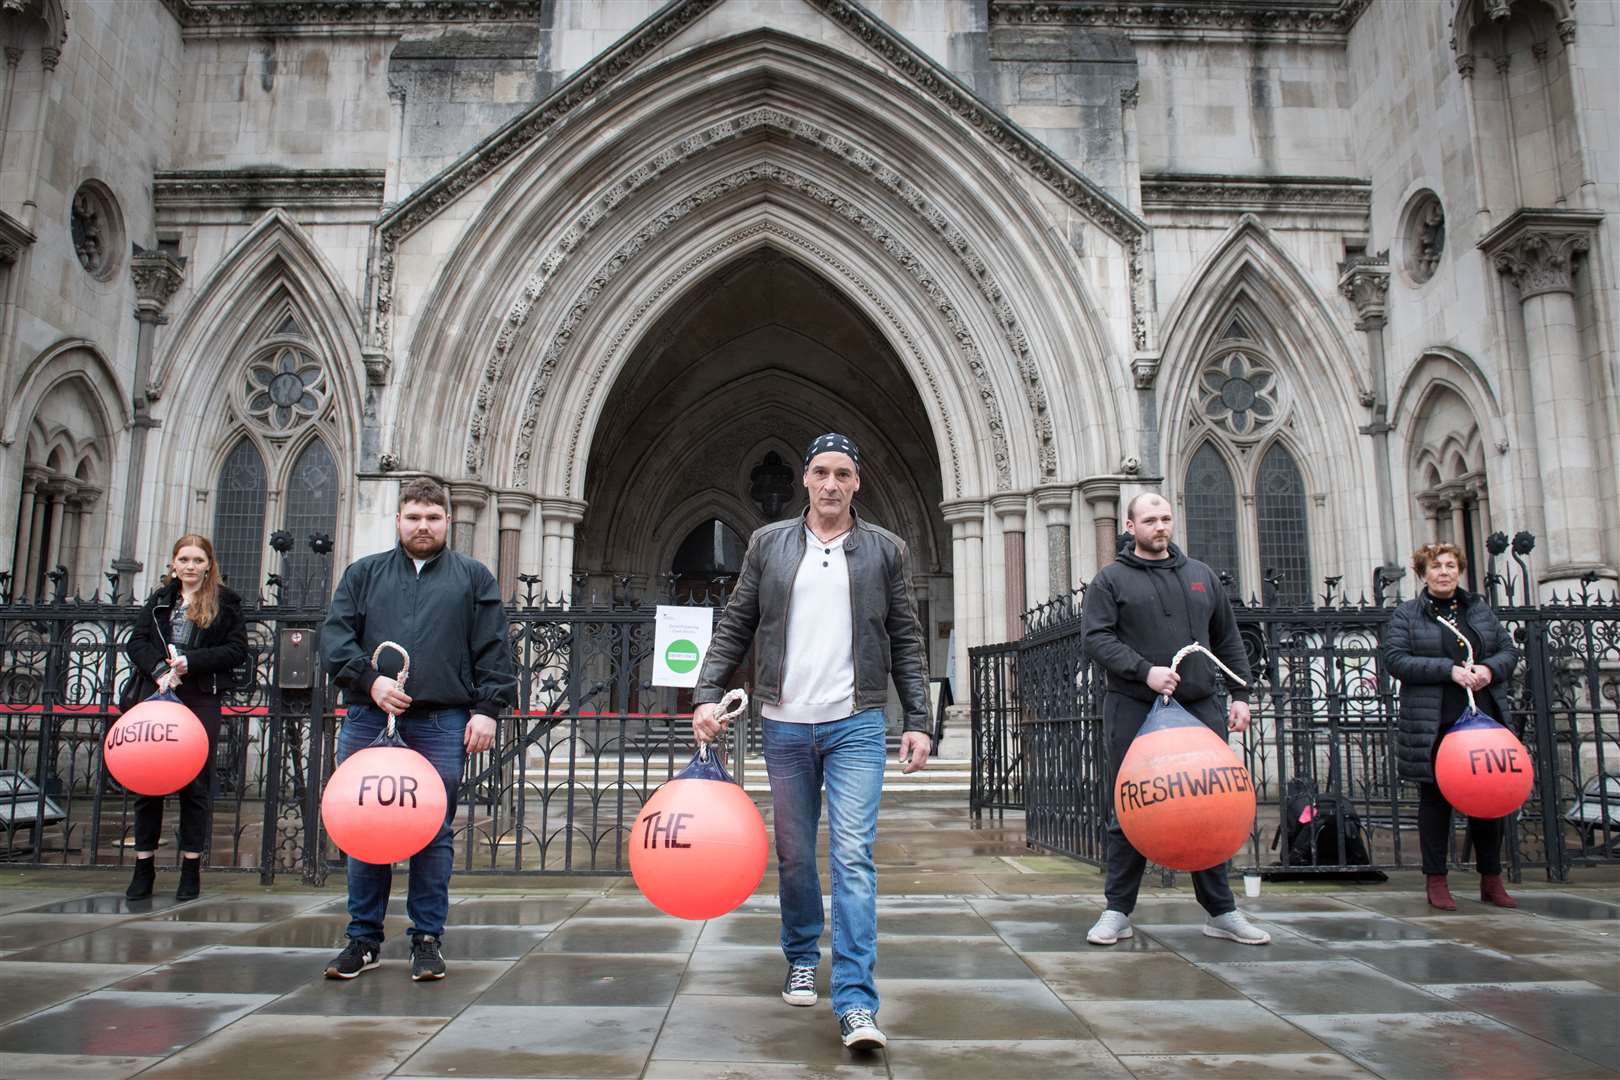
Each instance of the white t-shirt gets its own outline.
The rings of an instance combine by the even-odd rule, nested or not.
[[[427,560],[413,557],[412,560],[415,565],[416,572],[419,574],[424,565]]]
[[[797,723],[817,723],[845,718],[854,712],[854,678],[852,644],[852,614],[848,569],[843,545],[848,533],[825,543],[806,527],[806,549],[792,587],[789,603],[781,704],[762,706],[762,715],[773,720]]]

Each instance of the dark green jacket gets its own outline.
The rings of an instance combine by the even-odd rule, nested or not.
[[[372,652],[384,641],[394,641],[408,650],[411,665],[404,690],[413,700],[413,708],[463,708],[497,718],[516,701],[516,684],[508,635],[508,623],[496,579],[481,562],[445,548],[427,561],[418,574],[412,559],[398,543],[393,549],[357,560],[346,569],[335,592],[320,639],[323,664],[351,704],[371,704],[370,689],[379,674],[397,675],[399,659],[391,650],[383,653],[383,672],[371,666]]]
[[[922,634],[911,600],[907,545],[897,536],[856,516],[853,529],[843,543],[851,594],[854,706],[857,711],[884,706],[891,676],[900,695],[905,730],[932,732],[927,693],[927,671]],[[751,645],[755,648],[753,697],[765,704],[780,703],[785,666],[789,598],[806,548],[804,516],[765,525],[751,536],[739,578],[715,629],[692,697],[695,704],[718,702],[731,675]]]

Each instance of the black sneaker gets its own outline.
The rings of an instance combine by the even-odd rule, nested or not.
[[[413,938],[411,950],[411,976],[414,981],[421,981],[443,979],[446,974],[446,968],[441,951],[439,937],[431,935],[421,935]]]
[[[814,1006],[818,999],[815,984],[817,968],[808,966],[790,965],[782,991],[782,999],[791,1006]]]
[[[345,947],[325,969],[325,977],[337,979],[353,979],[363,972],[380,966],[379,947],[376,943],[360,939],[350,939]]]
[[[886,1036],[875,1026],[875,1019],[871,1011],[864,1008],[855,1008],[847,1011],[839,1017],[842,1040],[846,1047],[853,1050],[874,1051],[886,1047]]]

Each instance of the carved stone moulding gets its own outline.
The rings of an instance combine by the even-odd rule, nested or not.
[[[154,179],[154,204],[159,211],[201,206],[261,208],[280,207],[355,207],[376,208],[382,205],[386,173],[381,170],[308,170],[247,168],[226,170],[186,170],[157,172]]]
[[[1351,29],[1372,0],[1230,0],[1217,4],[1201,0],[1160,0],[1151,4],[1133,0],[989,0],[990,19],[993,26],[1059,26],[1122,31],[1139,40],[1190,38],[1254,41],[1282,41],[1344,45]]]
[[[392,33],[441,26],[501,23],[534,23],[540,19],[550,0],[307,0],[161,0],[179,22],[186,38],[232,36],[273,32],[281,36],[361,31]]]
[[[1497,270],[1511,279],[1519,290],[1521,300],[1548,293],[1573,291],[1578,259],[1587,253],[1603,217],[1601,213],[1573,210],[1527,208],[1516,211],[1479,241],[1478,246],[1492,261]]]
[[[1141,180],[1143,211],[1200,211],[1270,213],[1281,211],[1312,213],[1350,213],[1364,216],[1371,208],[1372,182],[1356,178],[1303,176],[1252,177],[1216,174],[1162,174],[1143,176]]]
[[[26,248],[32,245],[37,239],[36,234],[19,220],[0,209],[0,266],[15,262]]]

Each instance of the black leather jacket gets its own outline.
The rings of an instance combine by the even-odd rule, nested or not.
[[[906,731],[932,732],[927,703],[927,668],[922,633],[910,598],[908,546],[896,535],[857,517],[843,546],[848,569],[851,600],[856,711],[883,706],[887,700],[890,676],[900,693]],[[753,697],[765,704],[780,704],[785,661],[789,597],[806,548],[803,516],[766,525],[752,534],[737,583],[714,632],[693,695],[694,704],[718,702],[729,679],[751,644],[755,646]]]

